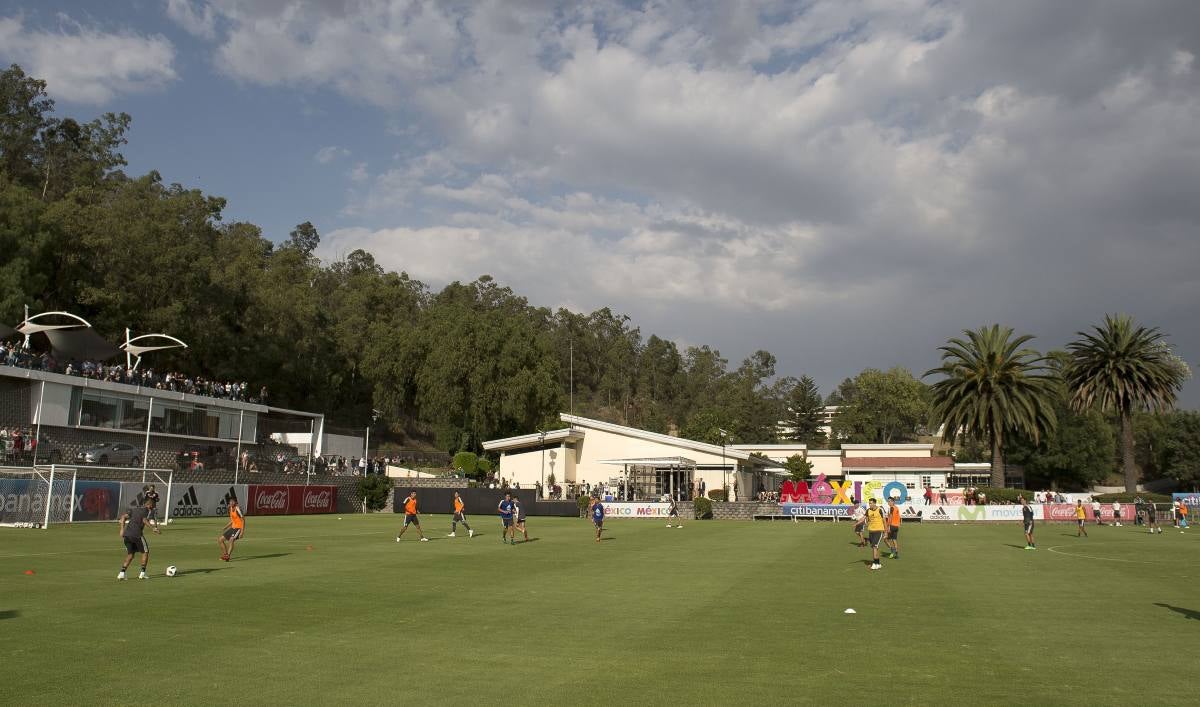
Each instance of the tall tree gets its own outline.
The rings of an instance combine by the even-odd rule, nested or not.
[[[1077,410],[1096,409],[1117,414],[1120,424],[1120,448],[1126,491],[1132,493],[1136,491],[1138,476],[1134,458],[1133,414],[1139,410],[1164,411],[1172,408],[1179,390],[1190,375],[1190,370],[1184,362],[1173,354],[1163,335],[1157,328],[1139,326],[1129,315],[1106,315],[1104,325],[1096,326],[1089,332],[1077,332],[1077,339],[1067,345],[1071,358],[1066,371],[1066,379],[1071,392],[1072,406]]]
[[[816,384],[808,375],[801,377],[788,392],[786,402],[788,435],[791,439],[813,447],[822,445],[825,441],[825,435],[821,428],[824,403]]]
[[[847,443],[898,443],[915,439],[919,429],[928,419],[929,408],[927,388],[906,369],[897,367],[886,371],[866,369],[853,379],[854,396],[842,403],[832,423],[834,435]]]
[[[1192,411],[1179,411],[1170,416],[1163,454],[1165,471],[1168,476],[1187,485],[1194,491],[1200,483],[1200,413]]]
[[[1013,433],[1026,434],[1036,441],[1056,424],[1053,407],[1056,379],[1043,356],[1032,348],[1021,348],[1034,337],[1025,334],[1014,338],[1012,328],[994,325],[976,330],[964,330],[965,338],[951,338],[941,350],[942,365],[925,373],[942,377],[931,386],[934,421],[943,425],[942,439],[952,442],[965,433],[989,440],[992,454],[991,483],[994,487],[1005,487],[1003,453],[1006,435]]]

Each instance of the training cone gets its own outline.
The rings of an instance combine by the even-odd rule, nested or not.
[[[856,611],[852,608],[848,608],[843,612],[846,614],[856,614]]]
[[[35,571],[31,569],[28,569],[24,571],[25,576],[26,575],[35,575]]]

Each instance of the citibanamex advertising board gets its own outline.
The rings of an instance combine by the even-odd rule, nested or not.
[[[321,485],[300,486],[278,485],[250,485],[246,510],[248,515],[287,515],[332,513],[336,512],[337,487]]]
[[[38,523],[43,520],[48,501],[52,519],[58,522],[112,521],[119,517],[120,482],[108,481],[77,481],[73,489],[69,481],[55,481],[53,490],[48,500],[46,493],[47,484],[36,480],[24,479],[6,479],[0,482],[0,523],[20,522],[30,518]]]

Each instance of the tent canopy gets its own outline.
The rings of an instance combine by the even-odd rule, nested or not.
[[[75,328],[71,329],[55,329],[44,332],[57,358],[82,360],[107,361],[122,353],[117,346],[104,339],[91,328]]]

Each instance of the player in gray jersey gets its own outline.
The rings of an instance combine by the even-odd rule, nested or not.
[[[121,580],[126,580],[126,571],[136,553],[141,553],[141,561],[139,579],[147,579],[146,570],[149,557],[149,544],[144,535],[145,528],[149,527],[155,534],[160,534],[159,527],[151,522],[150,516],[154,503],[151,499],[146,498],[142,506],[136,507],[125,513],[120,518],[120,533],[126,549],[126,556],[117,578]]]

